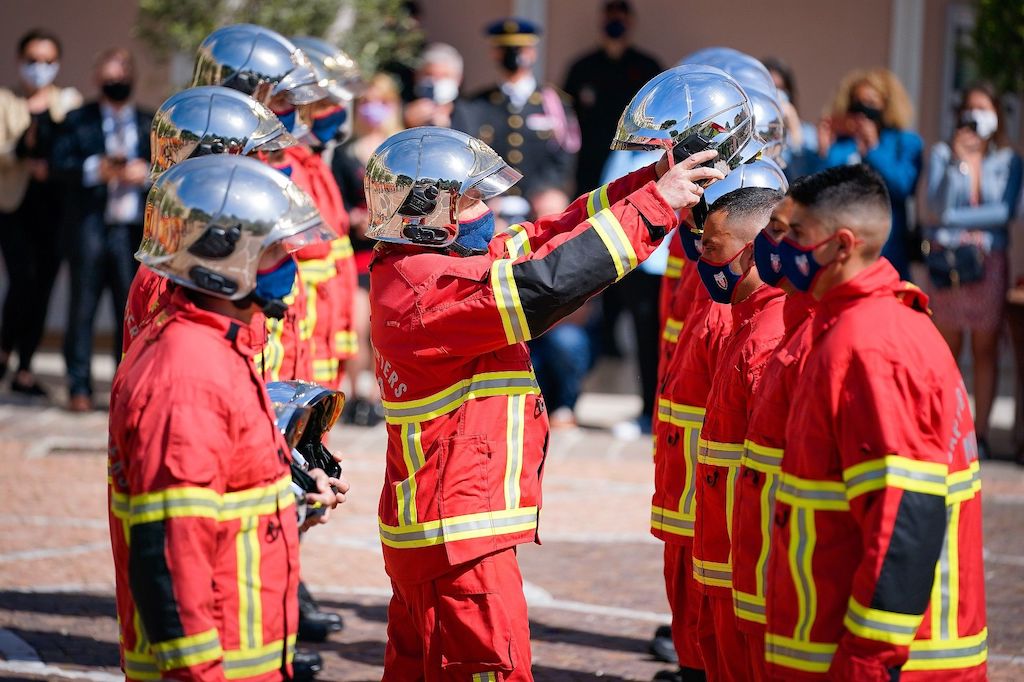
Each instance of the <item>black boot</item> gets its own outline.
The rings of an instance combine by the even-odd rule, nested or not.
[[[670,626],[659,626],[654,636],[649,645],[649,651],[656,660],[674,664],[678,663],[678,657],[674,647]]]
[[[339,614],[322,611],[301,580],[298,593],[299,609],[299,618],[298,639],[302,641],[315,642],[324,642],[330,633],[342,630],[343,626],[343,619]]]
[[[676,671],[668,670],[659,671],[652,679],[652,682],[706,682],[706,677],[703,670],[699,670],[687,668],[680,668]]]
[[[323,667],[323,661],[321,656],[317,651],[297,649],[294,655],[293,662],[293,682],[308,682],[314,679]]]

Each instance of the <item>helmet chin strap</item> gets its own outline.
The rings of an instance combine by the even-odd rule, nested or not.
[[[257,305],[266,317],[276,319],[283,319],[289,306],[282,299],[265,299],[254,292],[243,298],[232,302],[240,309],[244,309],[253,304]]]

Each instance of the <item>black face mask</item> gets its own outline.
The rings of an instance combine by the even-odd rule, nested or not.
[[[612,20],[605,23],[604,30],[606,36],[612,39],[618,39],[624,36],[627,29],[625,23],[620,20]]]
[[[503,69],[511,73],[518,71],[521,65],[521,51],[519,47],[504,47],[502,50],[501,65]]]
[[[131,95],[133,85],[131,81],[109,81],[102,84],[101,89],[104,96],[110,101],[118,103],[127,101]]]
[[[848,108],[848,114],[862,114],[881,128],[883,110],[868,106],[859,101],[853,101]]]

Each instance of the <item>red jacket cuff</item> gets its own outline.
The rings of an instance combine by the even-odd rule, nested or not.
[[[627,197],[630,204],[647,219],[650,224],[664,227],[666,233],[678,225],[678,219],[676,213],[667,203],[659,191],[653,179]]]

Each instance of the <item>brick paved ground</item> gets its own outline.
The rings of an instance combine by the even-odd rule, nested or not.
[[[0,680],[78,679],[102,681],[119,679],[105,505],[105,414],[71,416],[57,409],[0,402],[0,613]],[[588,428],[555,433],[547,468],[542,534],[544,546],[525,546],[520,553],[530,601],[536,678],[540,680],[648,680],[660,667],[644,651],[653,629],[666,620],[660,568],[661,546],[646,533],[652,470],[648,442],[623,443],[612,440],[604,429]],[[332,442],[347,453],[345,469],[353,485],[351,500],[332,525],[310,534],[302,549],[305,576],[325,605],[346,617],[346,630],[319,648],[327,664],[322,680],[379,680],[385,635],[385,609],[388,591],[375,531],[375,511],[383,464],[383,429],[349,429],[333,433]],[[1024,471],[1001,461],[983,465],[992,679],[1008,681],[1024,679],[1024,514]],[[607,424],[637,408],[631,397],[586,395],[580,412],[593,423]]]

